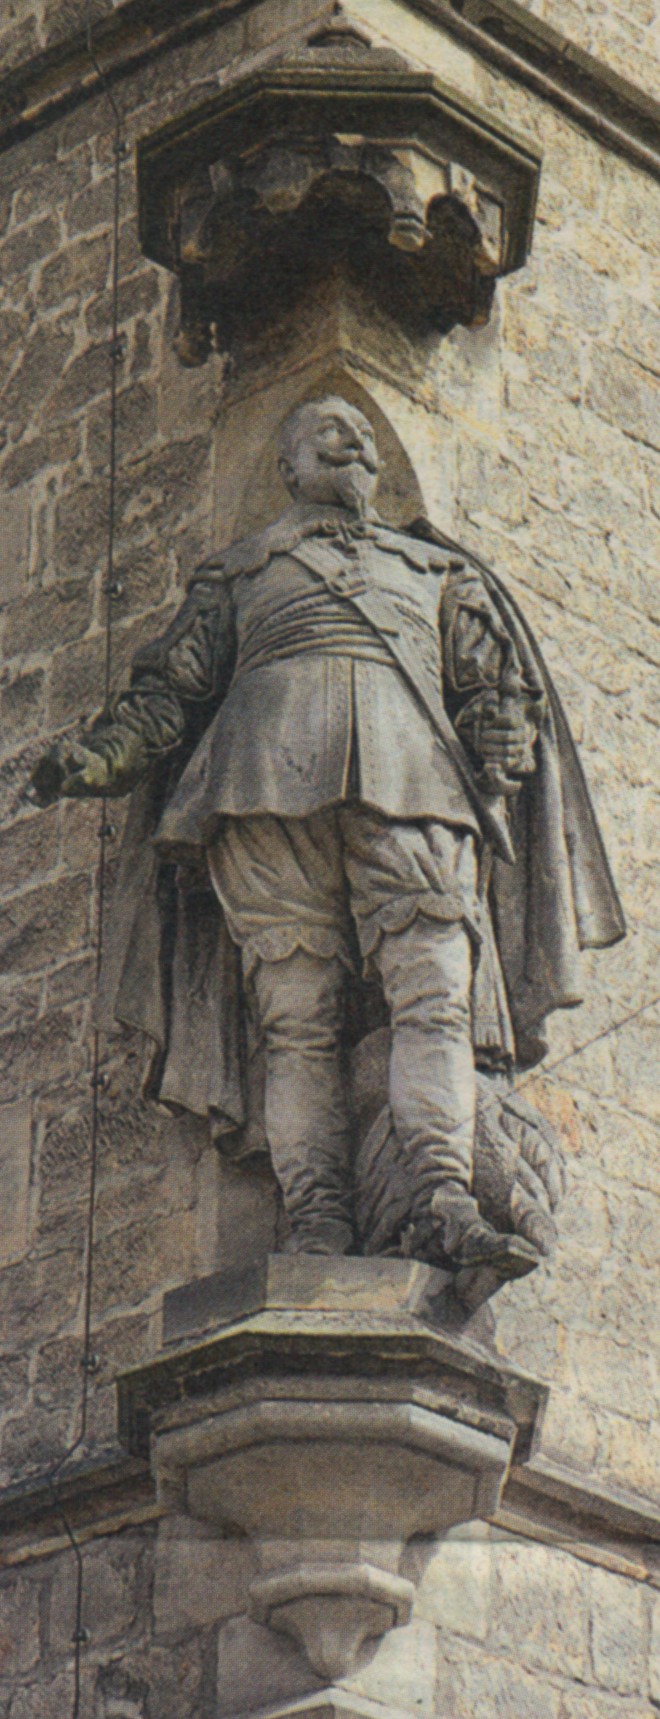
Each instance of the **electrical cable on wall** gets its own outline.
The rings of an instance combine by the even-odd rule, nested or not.
[[[76,1563],[72,1719],[79,1719],[81,1695],[81,1653],[88,1636],[83,1624],[84,1571],[81,1547],[58,1489],[62,1471],[84,1444],[87,1429],[90,1383],[98,1365],[91,1338],[94,1264],[94,1239],[99,1123],[99,1097],[103,1081],[101,1066],[101,1033],[95,1027],[92,1042],[90,1143],[84,1293],[84,1323],[78,1429],[75,1437],[45,1475],[53,1502]],[[91,0],[87,0],[86,29],[86,50],[113,115],[113,215],[112,220],[110,382],[107,538],[106,568],[103,589],[105,604],[105,641],[103,683],[103,708],[108,710],[112,672],[112,640],[113,602],[120,593],[114,570],[118,366],[124,349],[118,326],[119,225],[122,160],[126,152],[121,114],[94,50]],[[96,976],[98,980],[103,951],[108,842],[113,832],[108,820],[106,797],[100,804],[96,953]]]

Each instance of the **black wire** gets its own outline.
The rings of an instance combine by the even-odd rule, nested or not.
[[[88,1638],[82,1622],[84,1591],[84,1567],[80,1545],[59,1491],[61,1472],[85,1443],[88,1418],[90,1382],[97,1365],[92,1349],[92,1316],[94,1268],[94,1237],[100,1113],[101,1067],[101,1033],[94,1028],[92,1046],[90,1145],[84,1288],[84,1320],[78,1431],[75,1437],[49,1469],[46,1480],[56,1512],[76,1562],[72,1719],[80,1719],[82,1648]],[[114,118],[114,165],[111,287],[112,301],[110,355],[111,364],[106,575],[104,585],[105,604],[104,711],[109,709],[112,668],[112,602],[116,593],[114,562],[118,367],[122,353],[118,324],[119,233],[121,164],[125,149],[122,134],[122,116],[94,51],[91,0],[87,0],[86,49]],[[97,892],[96,979],[100,971],[104,947],[107,847],[110,831],[106,796],[101,801]]]

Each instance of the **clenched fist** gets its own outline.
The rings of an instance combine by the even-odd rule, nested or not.
[[[508,712],[501,709],[490,718],[486,716],[480,725],[478,741],[478,749],[485,769],[502,771],[507,775],[517,776],[529,773],[535,768],[532,749],[536,734],[536,727],[520,709]]]
[[[105,757],[75,740],[65,739],[58,742],[40,759],[33,772],[30,781],[30,798],[38,805],[45,807],[61,797],[85,798],[104,795],[109,786],[109,772]]]

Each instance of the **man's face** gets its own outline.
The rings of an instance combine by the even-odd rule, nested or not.
[[[379,464],[373,431],[367,419],[356,409],[338,398],[309,405],[300,415],[293,442],[281,464],[284,479],[293,496],[307,501],[343,506],[357,513],[364,513],[377,488]]]

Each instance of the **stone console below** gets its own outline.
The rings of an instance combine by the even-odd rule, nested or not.
[[[271,1708],[273,1714],[368,1713],[346,1685],[385,1633],[409,1621],[425,1553],[450,1527],[494,1514],[513,1455],[525,1459],[545,1389],[497,1357],[475,1333],[483,1313],[469,1319],[452,1299],[446,1274],[422,1265],[393,1260],[330,1259],[272,1255],[264,1267],[232,1282],[216,1276],[164,1298],[165,1350],[151,1364],[124,1375],[119,1382],[121,1433],[133,1455],[149,1454],[161,1507],[208,1523],[225,1537],[248,1537],[255,1557],[249,1610],[280,1659],[282,1635],[295,1644],[297,1679],[294,1702]],[[309,1682],[309,1699],[300,1695],[300,1673]],[[234,1713],[228,1688],[222,1713]]]

